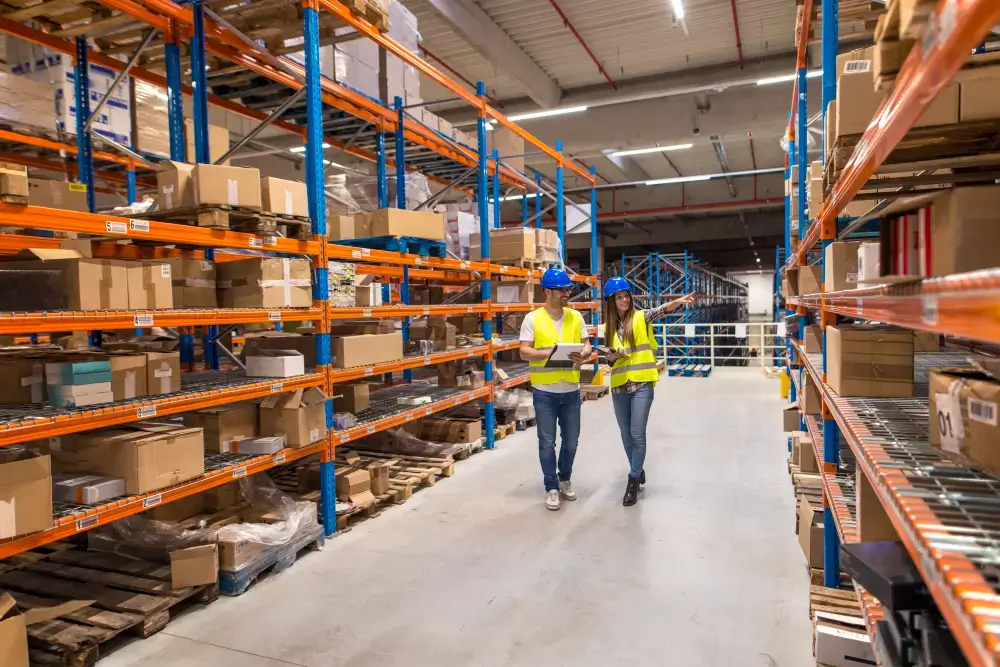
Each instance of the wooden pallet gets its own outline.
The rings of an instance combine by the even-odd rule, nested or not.
[[[256,561],[248,564],[238,570],[219,570],[219,590],[221,594],[229,596],[240,596],[258,582],[291,566],[305,553],[318,550],[323,546],[325,539],[324,528],[318,524],[302,528],[285,544],[278,546],[264,546],[262,557]]]
[[[138,217],[147,219],[216,229],[236,231],[264,236],[276,236],[283,230],[287,237],[302,240],[312,240],[311,220],[307,217],[287,216],[264,212],[242,207],[222,206],[202,206],[153,212]]]
[[[668,372],[668,376],[697,377],[708,377],[711,372],[711,365],[707,364],[676,364],[669,367]]]
[[[608,394],[610,390],[608,386],[582,385],[581,388],[581,392],[582,400],[585,401],[596,400]]]
[[[494,440],[497,441],[502,440],[509,436],[514,434],[517,430],[516,421],[509,424],[496,425],[494,429]]]
[[[447,248],[445,242],[411,237],[380,236],[355,239],[343,239],[334,242],[338,244],[353,247],[364,248],[394,252],[416,254],[424,257],[447,258]]]
[[[33,663],[81,666],[93,664],[119,635],[148,637],[163,629],[173,614],[189,604],[206,604],[219,597],[218,585],[192,587],[176,590],[171,589],[169,565],[140,560],[109,553],[84,551],[63,543],[56,543],[3,561],[0,587],[9,591],[22,609],[57,605],[70,600],[94,600],[92,604],[54,620],[27,627]]]
[[[28,206],[28,197],[17,195],[8,195],[0,195],[0,202],[10,205],[23,206]]]

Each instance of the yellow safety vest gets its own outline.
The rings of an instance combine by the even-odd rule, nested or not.
[[[642,311],[636,309],[632,318],[632,329],[635,343],[633,348],[626,348],[615,331],[612,343],[613,349],[626,352],[627,356],[618,360],[612,367],[610,384],[612,388],[622,386],[628,381],[637,382],[650,382],[655,384],[659,378],[655,353],[658,348],[651,326],[647,324]]]
[[[533,348],[541,350],[551,349],[558,343],[581,343],[582,316],[575,309],[563,308],[563,323],[561,336],[558,334],[554,321],[543,307],[534,311],[534,339]],[[533,385],[552,384],[560,382],[580,383],[580,373],[579,368],[549,368],[545,366],[546,361],[529,361],[529,368],[530,381]]]

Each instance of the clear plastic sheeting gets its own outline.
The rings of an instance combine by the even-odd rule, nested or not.
[[[0,122],[14,128],[51,135],[56,133],[56,106],[53,87],[48,83],[0,71]]]
[[[495,407],[501,409],[516,409],[522,406],[528,406],[533,405],[533,401],[531,392],[523,389],[512,389],[510,390],[499,390],[495,392],[494,401]]]
[[[211,543],[217,541],[217,530],[211,528],[193,527],[149,519],[141,515],[127,517],[92,530],[87,534],[89,550],[113,553],[127,557],[157,562],[169,562],[169,553],[174,550]]]
[[[354,447],[360,450],[367,450],[409,456],[446,457],[470,447],[469,443],[436,443],[423,440],[401,428],[392,429],[366,437],[354,443]],[[480,441],[479,448],[483,445]]]
[[[266,546],[280,546],[290,542],[303,528],[311,528],[317,525],[316,503],[297,501],[292,498],[276,487],[270,477],[264,473],[240,480],[241,492],[254,509],[266,512],[271,520],[267,522],[229,524],[218,529],[218,539],[238,541],[247,540]]]
[[[136,138],[135,147],[138,151],[153,154],[167,156],[171,154],[170,145],[167,92],[164,88],[139,80],[135,80],[135,118]]]
[[[351,172],[328,175],[326,179],[326,192],[336,202],[331,214],[352,214],[378,210],[378,180],[376,176]],[[410,171],[406,176],[406,201],[408,209],[414,209],[431,197],[426,175]],[[396,177],[387,177],[388,198],[390,203],[395,199]]]

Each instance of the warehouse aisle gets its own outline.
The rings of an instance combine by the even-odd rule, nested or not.
[[[533,429],[498,443],[500,448],[458,464],[455,476],[328,543],[327,548],[241,597],[224,599],[172,622],[162,633],[119,650],[100,666],[253,667],[533,666],[647,665],[800,667],[811,662],[807,582],[803,557],[793,532],[794,502],[786,476],[777,384],[756,369],[716,370],[710,378],[665,378],[658,388],[649,432],[648,485],[636,508],[620,506],[627,468],[609,398],[586,403],[574,482],[581,499],[557,512],[545,511]]]

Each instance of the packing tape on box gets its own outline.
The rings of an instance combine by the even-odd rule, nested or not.
[[[135,370],[130,370],[125,372],[124,385],[124,399],[131,399],[136,397],[136,379],[137,375]]]
[[[26,169],[18,170],[9,169],[0,167],[0,174],[5,174],[14,176],[18,176],[27,177],[27,173]]]
[[[110,261],[105,260],[101,262],[102,269],[101,270],[100,289],[100,301],[102,309],[111,309],[111,285],[113,280],[112,275],[112,267]]]
[[[11,497],[10,502],[0,501],[0,539],[6,539],[16,536],[16,497]]]
[[[231,287],[231,281],[218,281],[205,279],[185,278],[186,279],[175,280],[171,283],[175,286],[193,287],[212,288],[222,287],[222,282],[229,283],[224,287]]]
[[[288,258],[282,258],[282,264],[283,278],[280,280],[268,280],[258,281],[259,285],[264,288],[269,287],[284,287],[284,305],[291,305],[291,289],[293,286],[298,287],[308,287],[312,284],[311,279],[291,279],[290,272],[291,260]]]
[[[284,192],[284,198],[285,214],[290,216],[293,215],[294,207],[294,200],[293,193],[287,189]]]
[[[43,373],[44,366],[40,363],[37,363],[32,366],[32,375],[30,376],[21,378],[20,383],[22,387],[26,386],[30,387],[31,403],[41,403],[43,399],[42,391]]]
[[[171,393],[172,380],[172,369],[168,362],[161,362],[160,368],[154,371],[154,376],[160,380],[160,389],[159,393],[164,394]]]
[[[164,209],[169,210],[173,208],[173,199],[174,185],[165,185],[162,189],[165,201]]]
[[[237,179],[227,179],[227,197],[229,205],[234,206],[239,206],[239,185]]]

